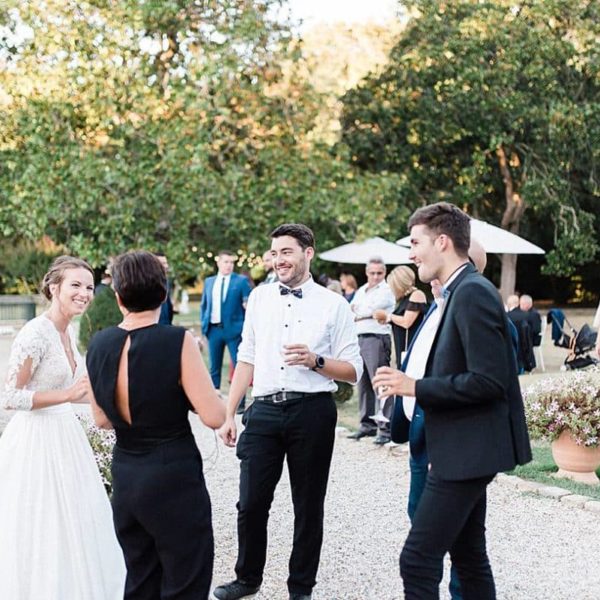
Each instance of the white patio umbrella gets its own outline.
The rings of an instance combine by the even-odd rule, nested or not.
[[[481,220],[471,219],[471,236],[477,240],[483,247],[487,253],[506,254],[545,254],[544,250],[538,246],[515,234]],[[410,247],[410,235],[400,239],[396,243],[407,248]]]
[[[327,261],[343,263],[360,264],[366,264],[369,259],[375,256],[381,257],[386,264],[394,265],[401,264],[409,264],[412,262],[408,257],[409,252],[408,249],[379,237],[374,237],[361,242],[356,242],[345,244],[319,254],[320,258]]]

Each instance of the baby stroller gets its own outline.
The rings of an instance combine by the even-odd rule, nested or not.
[[[569,352],[564,362],[564,369],[568,370],[583,369],[590,366],[598,364],[599,360],[588,354],[595,349],[597,334],[588,324],[584,324],[579,331],[574,328],[560,309],[551,309],[548,313],[546,321],[552,325],[552,338],[555,346],[566,348]],[[570,329],[569,333],[565,332],[565,325]]]

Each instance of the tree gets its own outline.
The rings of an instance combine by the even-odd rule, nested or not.
[[[389,65],[381,75],[369,77],[345,96],[341,135],[361,169],[376,173],[382,170],[400,173],[406,182],[403,201],[409,204],[449,200],[468,210],[473,216],[494,222],[515,233],[523,232],[536,241],[544,239],[552,245],[544,269],[547,274],[571,275],[577,266],[593,260],[598,248],[594,226],[600,187],[599,157],[600,117],[600,57],[598,39],[600,32],[600,7],[597,2],[576,0],[532,0],[528,2],[457,0],[419,0],[406,3],[415,15],[391,53]],[[501,291],[505,297],[514,289],[516,256],[502,256]],[[543,223],[539,231],[530,228],[535,222]]]
[[[138,2],[133,0],[32,0],[26,3],[10,0],[0,10],[4,35],[0,35],[0,90],[5,116],[0,123],[0,232],[9,239],[38,239],[45,234],[96,265],[105,264],[107,257],[134,247],[165,250],[178,275],[188,277],[209,269],[208,255],[223,246],[235,248],[243,255],[262,254],[271,228],[283,221],[301,219],[314,228],[323,247],[366,234],[384,221],[393,207],[399,183],[395,175],[386,180],[358,172],[343,149],[338,152],[311,136],[320,107],[320,97],[297,69],[300,53],[287,24],[275,18],[279,0],[239,0]],[[361,218],[367,208],[375,213],[372,219]]]

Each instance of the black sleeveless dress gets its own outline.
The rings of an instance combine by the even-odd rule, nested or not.
[[[410,301],[410,296],[404,296],[398,303],[393,313],[394,315],[403,316],[406,311],[414,311],[419,313],[415,321],[408,330],[405,328],[397,325],[392,322],[392,332],[394,343],[396,358],[396,368],[401,369],[401,354],[406,351],[421,323],[427,311],[428,306],[426,302],[419,303]]]
[[[114,326],[98,332],[91,341],[87,355],[87,369],[97,402],[114,426],[117,440],[113,455],[113,494],[112,501],[116,533],[123,550],[127,567],[127,578],[124,599],[147,599],[163,597],[175,597],[182,600],[204,600],[208,597],[212,573],[214,550],[210,502],[203,475],[201,458],[192,433],[188,417],[191,406],[181,385],[181,354],[185,330],[179,327],[152,325],[129,331]],[[120,358],[128,336],[131,340],[128,355],[128,384],[131,425],[122,419],[115,407],[115,391]]]

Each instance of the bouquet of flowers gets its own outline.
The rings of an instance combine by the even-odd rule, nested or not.
[[[113,448],[116,442],[116,437],[113,430],[107,430],[98,428],[94,423],[91,416],[77,411],[77,416],[84,429],[93,452],[101,477],[102,481],[109,496],[112,494],[112,478],[111,469]]]
[[[576,444],[594,448],[600,444],[600,371],[595,369],[565,374],[559,377],[543,379],[527,388],[523,395],[528,426],[532,437],[537,437],[551,441],[556,440],[564,430],[568,430]]]

